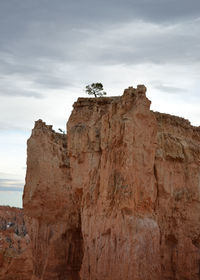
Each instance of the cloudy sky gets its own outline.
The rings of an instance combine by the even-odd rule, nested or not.
[[[73,102],[80,96],[85,96],[84,89],[85,85],[94,82],[102,82],[108,95],[121,95],[125,87],[145,84],[148,89],[147,95],[152,102],[152,109],[188,118],[193,125],[200,125],[200,79],[200,0],[192,0],[83,0],[0,0],[0,147],[0,204],[22,206],[22,195],[26,166],[26,141],[30,134],[35,120],[41,118],[48,124],[53,124],[55,131],[59,128],[65,129],[66,121],[70,114]]]

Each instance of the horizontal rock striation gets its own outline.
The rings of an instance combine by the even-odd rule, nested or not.
[[[195,280],[200,279],[200,155],[200,128],[192,127],[188,121],[177,117],[150,111],[150,102],[146,96],[146,89],[142,84],[135,89],[131,87],[125,90],[122,97],[79,98],[75,105],[67,125],[67,135],[57,133],[39,119],[36,123],[28,142],[27,175],[23,201],[26,225],[32,244],[33,271],[32,280],[63,280],[67,279],[78,280],[119,280],[123,279],[132,280]]]

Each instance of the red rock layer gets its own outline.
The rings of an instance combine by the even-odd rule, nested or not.
[[[14,208],[4,206],[0,206],[0,280],[29,280],[32,275],[32,262],[31,255],[30,240],[28,235],[26,231],[22,209]]]
[[[98,98],[79,98],[75,105],[67,126],[68,136],[56,133],[42,121],[38,121],[28,142],[27,176],[24,197],[24,207],[28,230],[32,241],[34,266],[33,279],[41,280],[48,279],[119,280],[123,279],[132,280],[197,280],[200,276],[200,211],[200,186],[200,129],[192,127],[187,120],[149,111],[150,101],[146,98],[144,85],[136,88],[128,88],[122,97]]]

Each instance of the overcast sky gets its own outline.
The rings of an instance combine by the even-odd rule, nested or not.
[[[148,89],[147,96],[152,102],[152,110],[169,113],[187,118],[194,125],[200,126],[200,79],[200,0],[192,0],[83,0],[0,0],[0,151],[0,204],[22,206],[22,195],[26,166],[26,142],[34,125],[34,121],[41,118],[48,124],[53,124],[56,130],[60,128],[64,129],[74,101],[80,96],[85,96],[84,89],[85,85],[94,82],[102,82],[108,95],[121,95],[126,87],[144,83]]]

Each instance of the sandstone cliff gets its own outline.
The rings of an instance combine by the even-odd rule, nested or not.
[[[195,280],[200,279],[200,148],[200,129],[191,126],[189,122],[180,118],[150,111],[150,102],[145,95],[146,89],[143,85],[135,89],[131,87],[125,90],[123,96],[106,98],[78,98],[67,125],[67,136],[55,132],[41,120],[37,121],[28,142],[27,174],[24,195],[24,207],[26,224],[32,243],[33,273],[32,280],[62,280],[66,279],[79,280],[151,280]]]
[[[8,207],[4,206],[0,206],[0,280],[30,280],[32,273],[33,273],[32,268],[33,267],[32,262],[31,255],[30,240],[27,234],[22,209]]]

